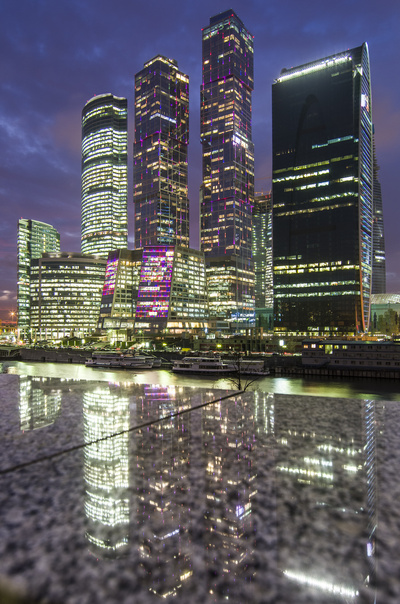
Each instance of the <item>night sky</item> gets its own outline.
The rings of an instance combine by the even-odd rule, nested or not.
[[[86,101],[96,94],[109,93],[128,98],[129,118],[129,246],[133,248],[132,155],[134,115],[134,75],[157,53],[176,59],[180,69],[190,76],[189,194],[191,205],[191,245],[198,248],[198,193],[201,177],[199,94],[201,79],[201,29],[209,24],[209,17],[232,8],[254,36],[255,86],[253,94],[253,138],[255,145],[256,192],[271,189],[271,86],[283,67],[292,67],[361,45],[365,40],[369,44],[372,84],[372,106],[379,176],[382,187],[387,263],[387,292],[400,292],[400,208],[397,183],[400,166],[400,68],[400,0],[335,0],[249,0],[245,2],[175,0],[0,0],[0,185],[1,209],[0,318],[7,320],[17,307],[17,223],[20,218],[40,220],[51,224],[61,233],[61,250],[80,252],[81,112]]]

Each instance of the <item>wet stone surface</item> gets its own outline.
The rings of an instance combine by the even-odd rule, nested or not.
[[[1,402],[0,483],[0,597],[11,590],[21,601],[59,603],[148,603],[153,601],[210,603],[229,600],[235,603],[398,603],[400,599],[400,576],[397,550],[400,534],[400,515],[397,504],[400,496],[399,463],[400,410],[398,403],[283,395],[254,392],[227,395],[226,391],[112,383],[73,382],[2,375],[0,381]]]

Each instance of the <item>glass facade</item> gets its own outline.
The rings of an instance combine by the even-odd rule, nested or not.
[[[256,308],[273,308],[273,281],[272,258],[272,193],[256,193],[255,196],[253,212],[253,225],[252,248],[255,277],[255,302]]]
[[[210,25],[202,30],[202,46],[201,125],[201,137],[203,161],[203,181],[201,189],[201,248],[206,255],[208,285],[210,297],[210,317],[245,324],[254,319],[254,277],[251,256],[251,218],[254,193],[254,146],[252,140],[251,98],[253,87],[253,38],[233,11],[229,10],[210,19]],[[225,270],[227,287],[221,288],[220,280]]]
[[[135,247],[161,245],[172,245],[189,246],[189,214],[187,150],[189,139],[189,77],[178,70],[177,62],[159,55],[147,62],[135,78],[135,122],[134,167],[135,239]]]
[[[372,263],[372,230],[373,190],[371,94],[368,47],[365,43],[360,47],[298,67],[283,71],[272,87],[273,129],[274,324],[277,331],[292,333],[347,334],[368,331],[369,321]]]
[[[121,336],[121,340],[126,338],[122,331],[132,332],[134,325],[136,309],[136,304],[140,277],[142,258],[142,250],[132,250],[123,249],[110,252],[108,257],[101,302],[99,328],[105,330],[113,330],[116,337]]]
[[[69,337],[77,337],[82,338],[91,334],[97,326],[106,267],[106,260],[101,258],[71,253],[62,252],[57,254],[45,254],[39,259],[33,260],[31,264],[31,322],[32,338],[36,340],[59,340]]]
[[[21,340],[30,337],[30,288],[31,260],[40,258],[43,253],[48,252],[60,252],[60,235],[54,227],[45,223],[28,219],[20,219],[18,223],[18,327]]]
[[[386,293],[386,266],[385,243],[384,231],[383,210],[381,186],[378,177],[379,167],[376,161],[374,148],[374,166],[373,173],[374,177],[373,184],[373,257],[372,280],[372,294],[382,294]]]
[[[115,249],[127,247],[127,231],[128,227],[127,210],[127,100],[108,93],[94,97],[86,103],[82,113],[82,196],[81,219],[81,253],[107,257],[109,252]]]
[[[207,294],[204,254],[198,251],[178,246],[157,246],[144,248],[137,303],[135,329],[155,332],[166,329],[172,333],[202,329],[207,326],[208,313]]]

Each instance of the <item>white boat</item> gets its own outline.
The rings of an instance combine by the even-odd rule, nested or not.
[[[183,357],[185,358],[173,361],[172,372],[181,373],[205,375],[226,375],[232,373],[233,370],[232,365],[224,362],[218,357],[197,356],[199,357],[192,356],[194,357]]]
[[[269,370],[264,368],[264,360],[249,360],[241,358],[237,360],[230,360],[224,361],[218,356],[214,357],[204,356],[183,357],[185,358],[173,362],[172,371],[177,373],[181,373],[211,375],[233,375],[254,376],[265,376],[269,374]]]
[[[155,366],[160,366],[154,362],[159,360],[154,357],[145,355],[136,355],[112,353],[94,353],[91,358],[86,360],[85,365],[89,367],[117,368],[122,369],[151,369]]]

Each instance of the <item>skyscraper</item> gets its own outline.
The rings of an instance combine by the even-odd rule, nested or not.
[[[18,223],[18,327],[21,340],[30,336],[30,292],[31,270],[31,261],[41,257],[44,252],[60,252],[60,235],[54,227],[46,223],[29,219],[20,219]]]
[[[372,279],[372,294],[386,294],[386,266],[385,243],[384,231],[383,210],[381,186],[378,177],[379,167],[376,160],[374,149],[373,188],[373,256]]]
[[[203,160],[203,181],[201,189],[201,248],[205,252],[207,267],[207,278],[210,300],[210,317],[238,325],[245,325],[254,318],[254,276],[251,257],[251,217],[254,193],[254,146],[252,140],[251,99],[253,87],[253,38],[232,9],[211,18],[209,26],[202,30],[202,50],[203,70],[201,90],[201,137]]]
[[[254,198],[253,219],[253,228],[252,247],[255,277],[255,304],[256,308],[272,308],[273,304],[273,282],[272,259],[272,197],[271,193],[256,193]]]
[[[189,246],[189,214],[187,150],[189,139],[189,77],[179,70],[175,60],[158,55],[146,63],[141,71],[135,75],[135,122],[134,167],[135,239],[135,248],[153,245],[172,245]]]
[[[82,186],[81,243],[82,254],[98,255],[106,258],[111,250],[127,247],[127,100],[108,93],[91,98],[85,105],[82,114]]]
[[[368,331],[369,322],[372,263],[373,161],[370,70],[368,45],[364,44],[360,47],[283,71],[272,87],[273,125],[273,207],[274,259],[274,326],[277,331],[293,333],[346,334]]]

